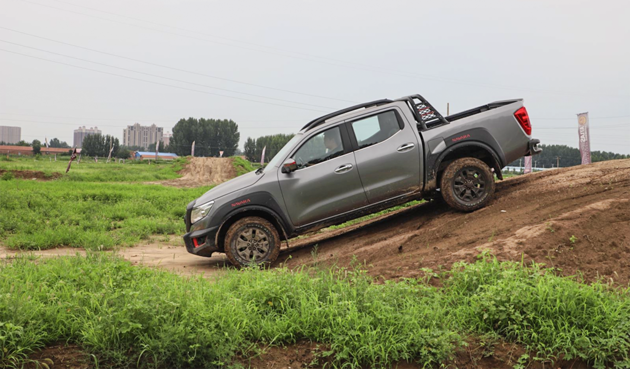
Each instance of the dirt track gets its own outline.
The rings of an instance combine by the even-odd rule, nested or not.
[[[178,187],[194,187],[205,186],[213,184],[219,184],[235,177],[236,173],[231,158],[190,158],[184,169],[179,172],[183,177],[177,179],[155,182],[164,185]]]
[[[279,258],[290,267],[316,263],[349,265],[353,257],[372,266],[370,273],[387,279],[420,276],[422,268],[440,269],[449,267],[455,262],[464,260],[471,263],[482,250],[488,250],[502,260],[534,261],[558,268],[566,275],[573,275],[580,271],[589,282],[601,277],[626,286],[630,280],[630,160],[617,160],[514,177],[498,183],[495,197],[488,207],[469,214],[456,213],[442,203],[429,203],[420,205],[352,231],[323,240],[300,240],[298,246],[285,251]]]

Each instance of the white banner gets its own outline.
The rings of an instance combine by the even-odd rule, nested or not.
[[[265,146],[262,151],[261,158],[261,166],[264,166],[264,160],[265,156],[266,146]]]
[[[194,157],[194,151],[195,145],[195,141],[193,141],[191,149],[191,156]]]
[[[532,171],[532,157],[530,156],[525,156],[524,158],[525,166],[524,170],[524,174],[531,173]]]
[[[591,162],[590,140],[589,125],[588,112],[578,114],[578,123],[579,143],[579,147],[581,155],[581,160],[582,164],[590,164]]]

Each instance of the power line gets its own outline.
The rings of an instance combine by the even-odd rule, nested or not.
[[[246,95],[261,98],[297,104],[331,109],[335,108],[330,107],[294,101],[270,97],[221,88],[211,86],[177,79],[171,78],[149,73],[137,71],[131,69],[114,66],[109,64],[92,61],[85,59],[71,56],[46,50],[12,42],[0,39],[0,42],[2,42],[27,48],[73,59],[94,64],[140,74],[172,81],[189,84],[197,86],[209,88],[217,90]]]
[[[431,76],[414,74],[407,72],[403,72],[377,67],[365,67],[359,68],[341,64],[328,62],[321,60],[315,60],[293,55],[288,55],[236,45],[221,42],[162,30],[102,17],[47,5],[27,0],[16,0],[27,3],[57,10],[99,19],[122,24],[130,26],[159,32],[202,41],[219,44],[232,47],[242,48],[247,50],[277,55],[322,63],[354,69],[360,69],[394,75],[424,79],[470,86],[478,86],[519,91],[538,92],[569,95],[592,96],[592,93],[579,93],[563,91],[555,91],[540,89],[530,89],[519,87],[515,87],[492,84],[484,84],[458,80],[452,80]],[[626,96],[608,95],[602,95],[600,96],[619,97],[624,97]]]
[[[77,123],[51,122],[47,121],[27,120],[15,119],[0,118],[0,121],[23,122],[44,124],[67,125],[77,126]],[[261,126],[244,126],[235,121],[239,128],[252,129],[260,128],[262,129],[275,128],[273,129],[284,128],[301,128],[297,126],[267,126],[269,125]],[[128,125],[103,125],[99,124],[96,128],[100,127],[117,128],[124,128]]]
[[[67,117],[44,115],[22,114],[0,112],[0,115],[11,115],[31,117],[31,116],[58,119],[77,119],[81,120],[104,121],[115,121],[138,122],[144,121],[153,122],[169,122],[178,121],[185,118],[160,119],[154,118],[145,118],[141,119],[135,118],[105,118],[83,117]],[[296,119],[285,120],[279,119],[263,120],[255,119],[257,120],[249,119],[244,120],[239,120],[239,122],[244,123],[250,123],[257,122],[255,123],[266,122],[294,122],[298,120]],[[9,118],[4,118],[4,120],[12,120]]]
[[[2,51],[22,56],[54,63],[86,70],[98,73],[106,74],[143,82],[190,91],[211,95],[252,102],[277,106],[296,109],[320,112],[328,112],[326,111],[279,104],[255,100],[243,98],[220,94],[173,85],[131,77],[84,67],[66,63],[60,62],[16,52],[3,49],[0,49]]]
[[[235,83],[245,85],[283,92],[318,98],[345,102],[356,103],[355,101],[347,100],[300,92],[251,83],[231,79],[207,74],[159,64],[142,60],[115,54],[94,49],[53,39],[28,33],[5,27],[0,26],[0,29],[3,29],[32,37],[41,39],[93,52],[128,60],[136,62],[182,72]]]

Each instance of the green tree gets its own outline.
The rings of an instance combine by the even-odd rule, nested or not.
[[[581,163],[581,157],[579,149],[565,145],[540,145],[544,149],[540,154],[533,157],[533,165],[540,168],[547,168],[556,167],[559,160],[560,167],[568,167],[582,164]],[[609,160],[630,158],[630,155],[619,154],[611,152],[591,151],[591,160],[594,162]],[[516,160],[508,165],[514,166],[518,166],[519,162],[524,165],[520,160]]]
[[[219,156],[219,151],[224,151],[224,156],[232,156],[237,149],[240,136],[238,129],[238,125],[232,120],[220,120],[200,118],[189,118],[180,120],[173,129],[173,134],[168,148],[170,152],[173,152],[181,156],[191,155],[191,144],[195,141],[195,156]]]
[[[65,141],[61,141],[57,138],[52,138],[49,143],[49,147],[54,148],[70,148],[70,147]]]
[[[131,151],[125,147],[120,147],[122,148],[119,148],[116,155],[114,156],[117,158],[126,159],[130,158],[131,154]]]
[[[41,143],[38,139],[32,141],[33,154],[36,155],[41,153]]]
[[[169,152],[169,147],[165,145],[163,141],[160,141],[159,144],[159,152]],[[156,144],[154,143],[149,145],[147,150],[145,151],[154,152],[155,152],[155,148]]]
[[[108,135],[105,136],[101,134],[93,134],[85,137],[83,141],[82,148],[83,149],[82,154],[88,156],[93,156],[108,157],[110,148],[110,142],[114,148],[112,152],[112,157],[116,157],[120,148],[119,142],[118,138]]]
[[[244,148],[244,154],[249,161],[256,162],[260,161],[262,155],[262,151],[266,146],[265,153],[265,162],[269,162],[286,144],[290,140],[293,138],[294,134],[277,134],[273,135],[263,136],[256,139],[248,138],[245,143]]]

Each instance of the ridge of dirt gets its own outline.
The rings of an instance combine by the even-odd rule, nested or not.
[[[210,157],[206,158],[192,157],[188,161],[184,168],[177,173],[183,176],[175,179],[149,183],[184,188],[199,187],[201,186],[216,185],[236,177],[236,173],[231,158],[222,158]]]
[[[471,213],[457,213],[442,202],[429,202],[350,229],[300,240],[280,254],[279,262],[291,268],[316,264],[347,266],[354,257],[370,266],[369,273],[388,279],[421,276],[423,267],[435,270],[446,268],[459,261],[474,262],[476,255],[487,249],[499,259],[542,263],[558,269],[563,275],[579,275],[587,281],[599,279],[626,286],[630,281],[630,178],[630,160],[625,159],[547,171],[514,177],[497,183],[495,197],[487,207]]]
[[[49,181],[54,180],[62,176],[62,173],[54,172],[47,174],[43,172],[39,171],[23,170],[6,170],[0,169],[0,177],[7,172],[10,172],[16,178],[21,179],[32,180],[45,181]]]

